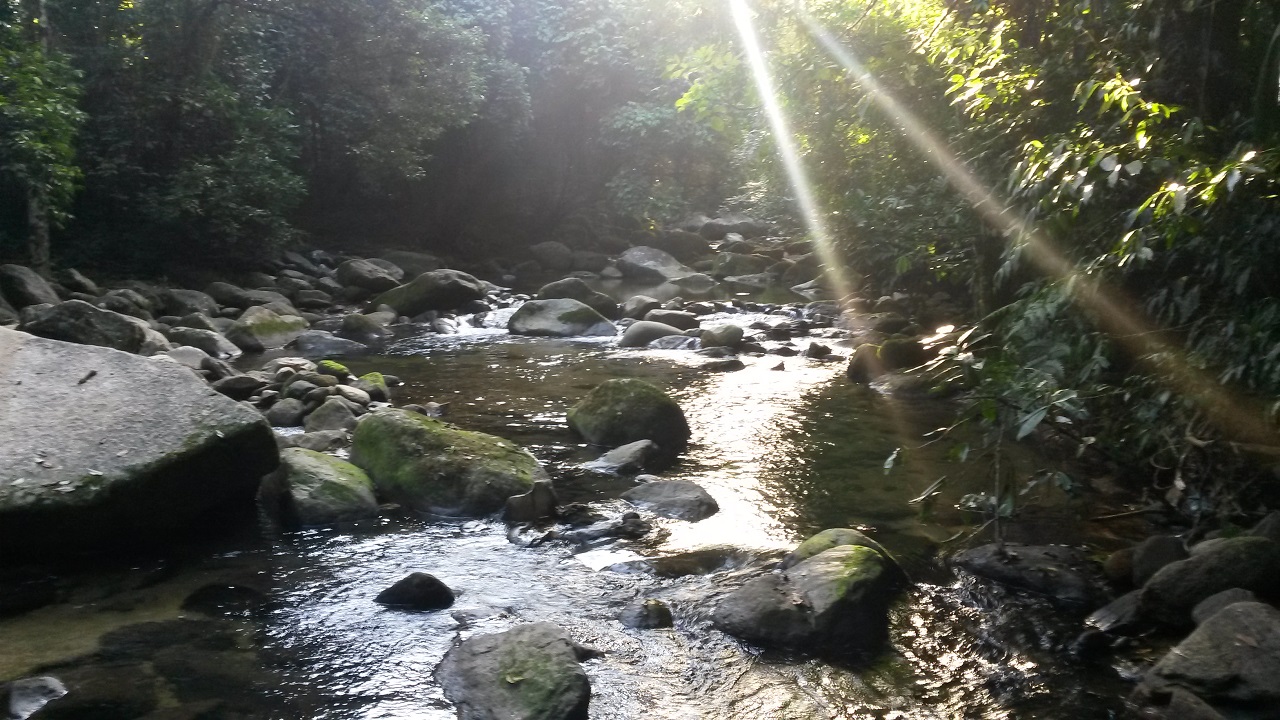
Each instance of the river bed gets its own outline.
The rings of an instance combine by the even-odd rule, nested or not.
[[[430,673],[456,639],[541,619],[561,625],[579,642],[605,651],[584,665],[593,687],[591,718],[1084,718],[1118,716],[1134,670],[1126,659],[1093,665],[1071,659],[1065,649],[1079,631],[1079,618],[1035,597],[1014,596],[955,575],[939,560],[975,529],[981,517],[955,509],[965,495],[985,490],[989,481],[980,460],[957,465],[957,438],[927,443],[924,436],[951,421],[953,409],[941,402],[848,383],[842,362],[778,356],[744,357],[741,371],[713,371],[689,351],[624,350],[611,340],[516,338],[488,327],[456,335],[411,334],[390,345],[384,355],[353,360],[352,370],[394,373],[407,383],[394,391],[396,402],[449,402],[448,421],[508,438],[530,449],[550,470],[562,501],[586,503],[609,515],[631,509],[618,496],[635,481],[586,473],[579,465],[599,455],[567,431],[566,409],[605,378],[637,377],[663,387],[679,401],[694,433],[690,449],[663,478],[697,481],[717,499],[721,512],[698,523],[656,519],[650,536],[586,549],[557,541],[530,548],[511,542],[501,521],[413,517],[392,511],[376,522],[283,534],[264,523],[158,556],[118,559],[109,565],[38,570],[58,574],[63,601],[0,623],[0,680],[81,666],[107,633],[117,641],[144,622],[204,621],[211,610],[181,605],[197,588],[250,588],[258,599],[241,607],[232,598],[214,604],[219,623],[205,629],[232,639],[218,648],[174,634],[134,645],[117,658],[163,675],[164,704],[220,703],[217,717],[308,718],[452,718],[456,715]],[[889,647],[861,664],[845,665],[756,649],[712,629],[709,617],[717,599],[777,560],[807,536],[828,527],[860,527],[893,551],[917,583],[893,608]],[[378,591],[412,571],[432,572],[459,593],[450,611],[412,614],[374,604]],[[1049,526],[1058,541],[1113,547],[1124,530],[1079,522],[1087,502],[1063,497],[1050,515],[1008,531],[1034,535]],[[627,602],[652,596],[671,605],[676,627],[657,630],[626,629],[616,618]],[[1025,475],[1045,461],[1015,448],[1009,458]],[[940,496],[911,503],[945,474]],[[170,671],[174,656],[185,658],[185,672]]]

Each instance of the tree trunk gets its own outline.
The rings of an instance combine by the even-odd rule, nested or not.
[[[27,197],[27,259],[32,268],[43,274],[50,272],[50,216],[45,190],[37,180],[29,181],[26,189]],[[50,47],[50,35],[46,8],[44,0],[23,0],[22,5],[23,15],[22,20],[33,42],[38,44],[42,53],[48,54]]]

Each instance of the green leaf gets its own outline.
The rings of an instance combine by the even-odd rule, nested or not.
[[[1016,437],[1016,439],[1021,440],[1033,431],[1044,419],[1048,411],[1048,406],[1044,406],[1034,411],[1025,416],[1021,419]]]

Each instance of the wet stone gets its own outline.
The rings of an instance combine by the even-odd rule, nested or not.
[[[381,604],[409,610],[437,610],[447,608],[453,604],[455,596],[452,590],[435,576],[424,572],[415,572],[385,589],[376,596],[375,601]]]

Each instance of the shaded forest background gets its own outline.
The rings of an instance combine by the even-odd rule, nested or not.
[[[1280,406],[1280,210],[1276,194],[1280,152],[1280,8],[1266,0],[764,0],[750,4],[785,113],[846,271],[857,277],[863,294],[945,292],[970,308],[972,326],[931,365],[936,381],[970,388],[972,417],[1018,435],[1048,428],[1152,478],[1168,499],[1196,511],[1239,500],[1276,456],[1275,430]],[[9,0],[0,9],[0,256],[36,264],[87,265],[155,275],[178,265],[245,268],[296,241],[349,249],[397,246],[477,259],[502,256],[546,239],[616,251],[688,212],[726,207],[757,212],[798,236],[805,230],[761,108],[728,2],[601,0]],[[886,97],[906,109],[942,142],[942,151],[924,149]],[[857,63],[823,46],[824,35]]]

